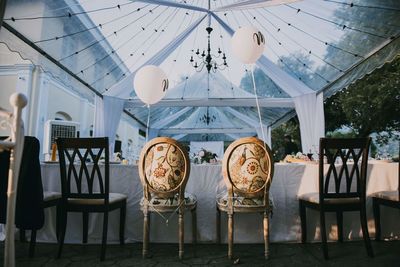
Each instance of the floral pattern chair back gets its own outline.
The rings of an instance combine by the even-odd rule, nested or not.
[[[141,152],[139,164],[139,173],[143,186],[149,190],[148,193],[153,192],[159,195],[172,195],[178,192],[184,192],[186,184],[190,171],[190,163],[188,155],[186,151],[176,140],[165,137],[159,137],[153,139],[145,145]]]
[[[268,146],[264,142],[257,138],[253,137],[246,137],[235,141],[230,145],[225,153],[223,163],[223,176],[228,188],[232,189],[234,193],[244,196],[254,197],[263,195],[265,191],[269,189],[270,184],[272,180],[273,168],[272,154]]]

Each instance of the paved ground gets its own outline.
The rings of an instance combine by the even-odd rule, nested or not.
[[[41,266],[70,267],[81,266],[85,267],[94,266],[166,266],[170,267],[177,266],[229,266],[233,265],[246,266],[342,266],[400,266],[400,241],[382,242],[373,242],[375,258],[368,258],[363,242],[328,243],[330,257],[328,261],[323,260],[319,243],[307,244],[271,243],[270,258],[267,262],[263,258],[263,244],[244,245],[244,244],[235,245],[234,250],[236,261],[229,261],[226,256],[227,245],[199,244],[195,251],[193,246],[189,244],[185,245],[185,257],[181,262],[178,258],[178,249],[176,244],[151,244],[151,256],[147,259],[141,259],[141,244],[127,244],[123,246],[115,245],[108,245],[106,261],[99,262],[100,245],[65,245],[61,259],[54,259],[57,247],[53,244],[37,244],[35,257],[31,259],[27,257],[28,243],[16,243],[17,266],[27,266],[32,267]],[[4,243],[0,243],[0,267],[3,263]]]

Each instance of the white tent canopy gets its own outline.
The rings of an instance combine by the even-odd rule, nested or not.
[[[168,135],[181,140],[231,140],[246,135],[260,135],[261,131],[253,93],[246,84],[246,77],[251,66],[245,66],[235,59],[230,50],[230,38],[236,28],[252,24],[266,36],[266,50],[255,66],[268,77],[268,81],[256,76],[257,94],[260,101],[262,124],[269,144],[271,128],[291,117],[294,109],[299,117],[303,151],[315,150],[320,136],[324,135],[323,99],[398,56],[400,49],[400,10],[396,0],[361,0],[350,3],[343,1],[292,0],[200,1],[196,0],[178,1],[120,1],[112,0],[88,1],[68,0],[56,2],[36,0],[39,4],[30,8],[20,4],[21,0],[7,3],[0,40],[13,50],[71,86],[72,90],[90,89],[95,93],[96,103],[95,134],[107,135],[112,139],[118,126],[118,119],[124,111],[137,120],[142,127],[146,126],[149,109],[134,96],[133,81],[136,71],[148,64],[159,65],[169,76],[172,86],[164,99],[150,108],[150,135]],[[212,52],[220,48],[227,54],[228,68],[208,75],[206,70],[197,74],[188,61],[193,50],[204,47],[207,42],[204,27],[212,26],[211,43]],[[27,25],[35,25],[41,32],[29,31]],[[200,121],[203,116],[216,119],[207,123]]]

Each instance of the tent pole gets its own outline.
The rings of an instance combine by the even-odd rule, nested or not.
[[[4,16],[5,12],[6,4],[7,1],[5,0],[1,0],[0,7],[0,29],[1,31]]]

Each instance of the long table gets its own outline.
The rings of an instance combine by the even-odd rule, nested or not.
[[[297,195],[318,191],[318,164],[284,163],[277,163],[270,191],[274,201],[274,209],[271,221],[270,238],[271,242],[300,242],[301,234]],[[225,192],[225,185],[222,178],[220,165],[191,165],[191,172],[186,191],[197,196],[197,210],[198,238],[199,242],[214,242],[216,238],[216,196]],[[138,174],[138,167],[134,165],[110,165],[110,192],[124,193],[128,196],[125,238],[127,242],[142,241],[142,232],[143,218],[139,204],[142,197],[142,187]],[[369,163],[367,178],[367,195],[384,190],[396,190],[398,181],[398,163],[383,163],[375,161]],[[263,243],[262,222],[262,214],[238,214],[235,218],[235,242],[242,243]],[[157,214],[152,214],[150,242],[178,242],[177,217],[174,213],[168,223]],[[400,230],[398,226],[399,212],[382,208],[382,237],[400,238]],[[44,189],[48,191],[60,191],[59,165],[55,164],[42,164],[42,177]],[[349,212],[344,214],[344,239],[351,240],[362,238],[359,216],[358,212]],[[45,210],[45,226],[38,232],[37,241],[56,242],[55,221],[55,208]],[[82,215],[69,213],[67,232],[65,241],[69,243],[80,243],[82,239]],[[102,214],[91,214],[89,220],[89,243],[97,243],[101,242],[102,220]],[[313,211],[308,211],[307,218],[308,235],[309,241],[319,241],[319,218],[317,213]],[[118,242],[119,216],[118,210],[109,215],[108,242]],[[327,231],[330,239],[336,240],[336,218],[334,214],[327,214]],[[375,232],[372,211],[371,199],[368,199],[367,206],[369,232],[372,237]],[[191,217],[189,211],[185,216],[185,242],[191,242]],[[222,241],[227,240],[226,221],[226,216],[222,215]]]

